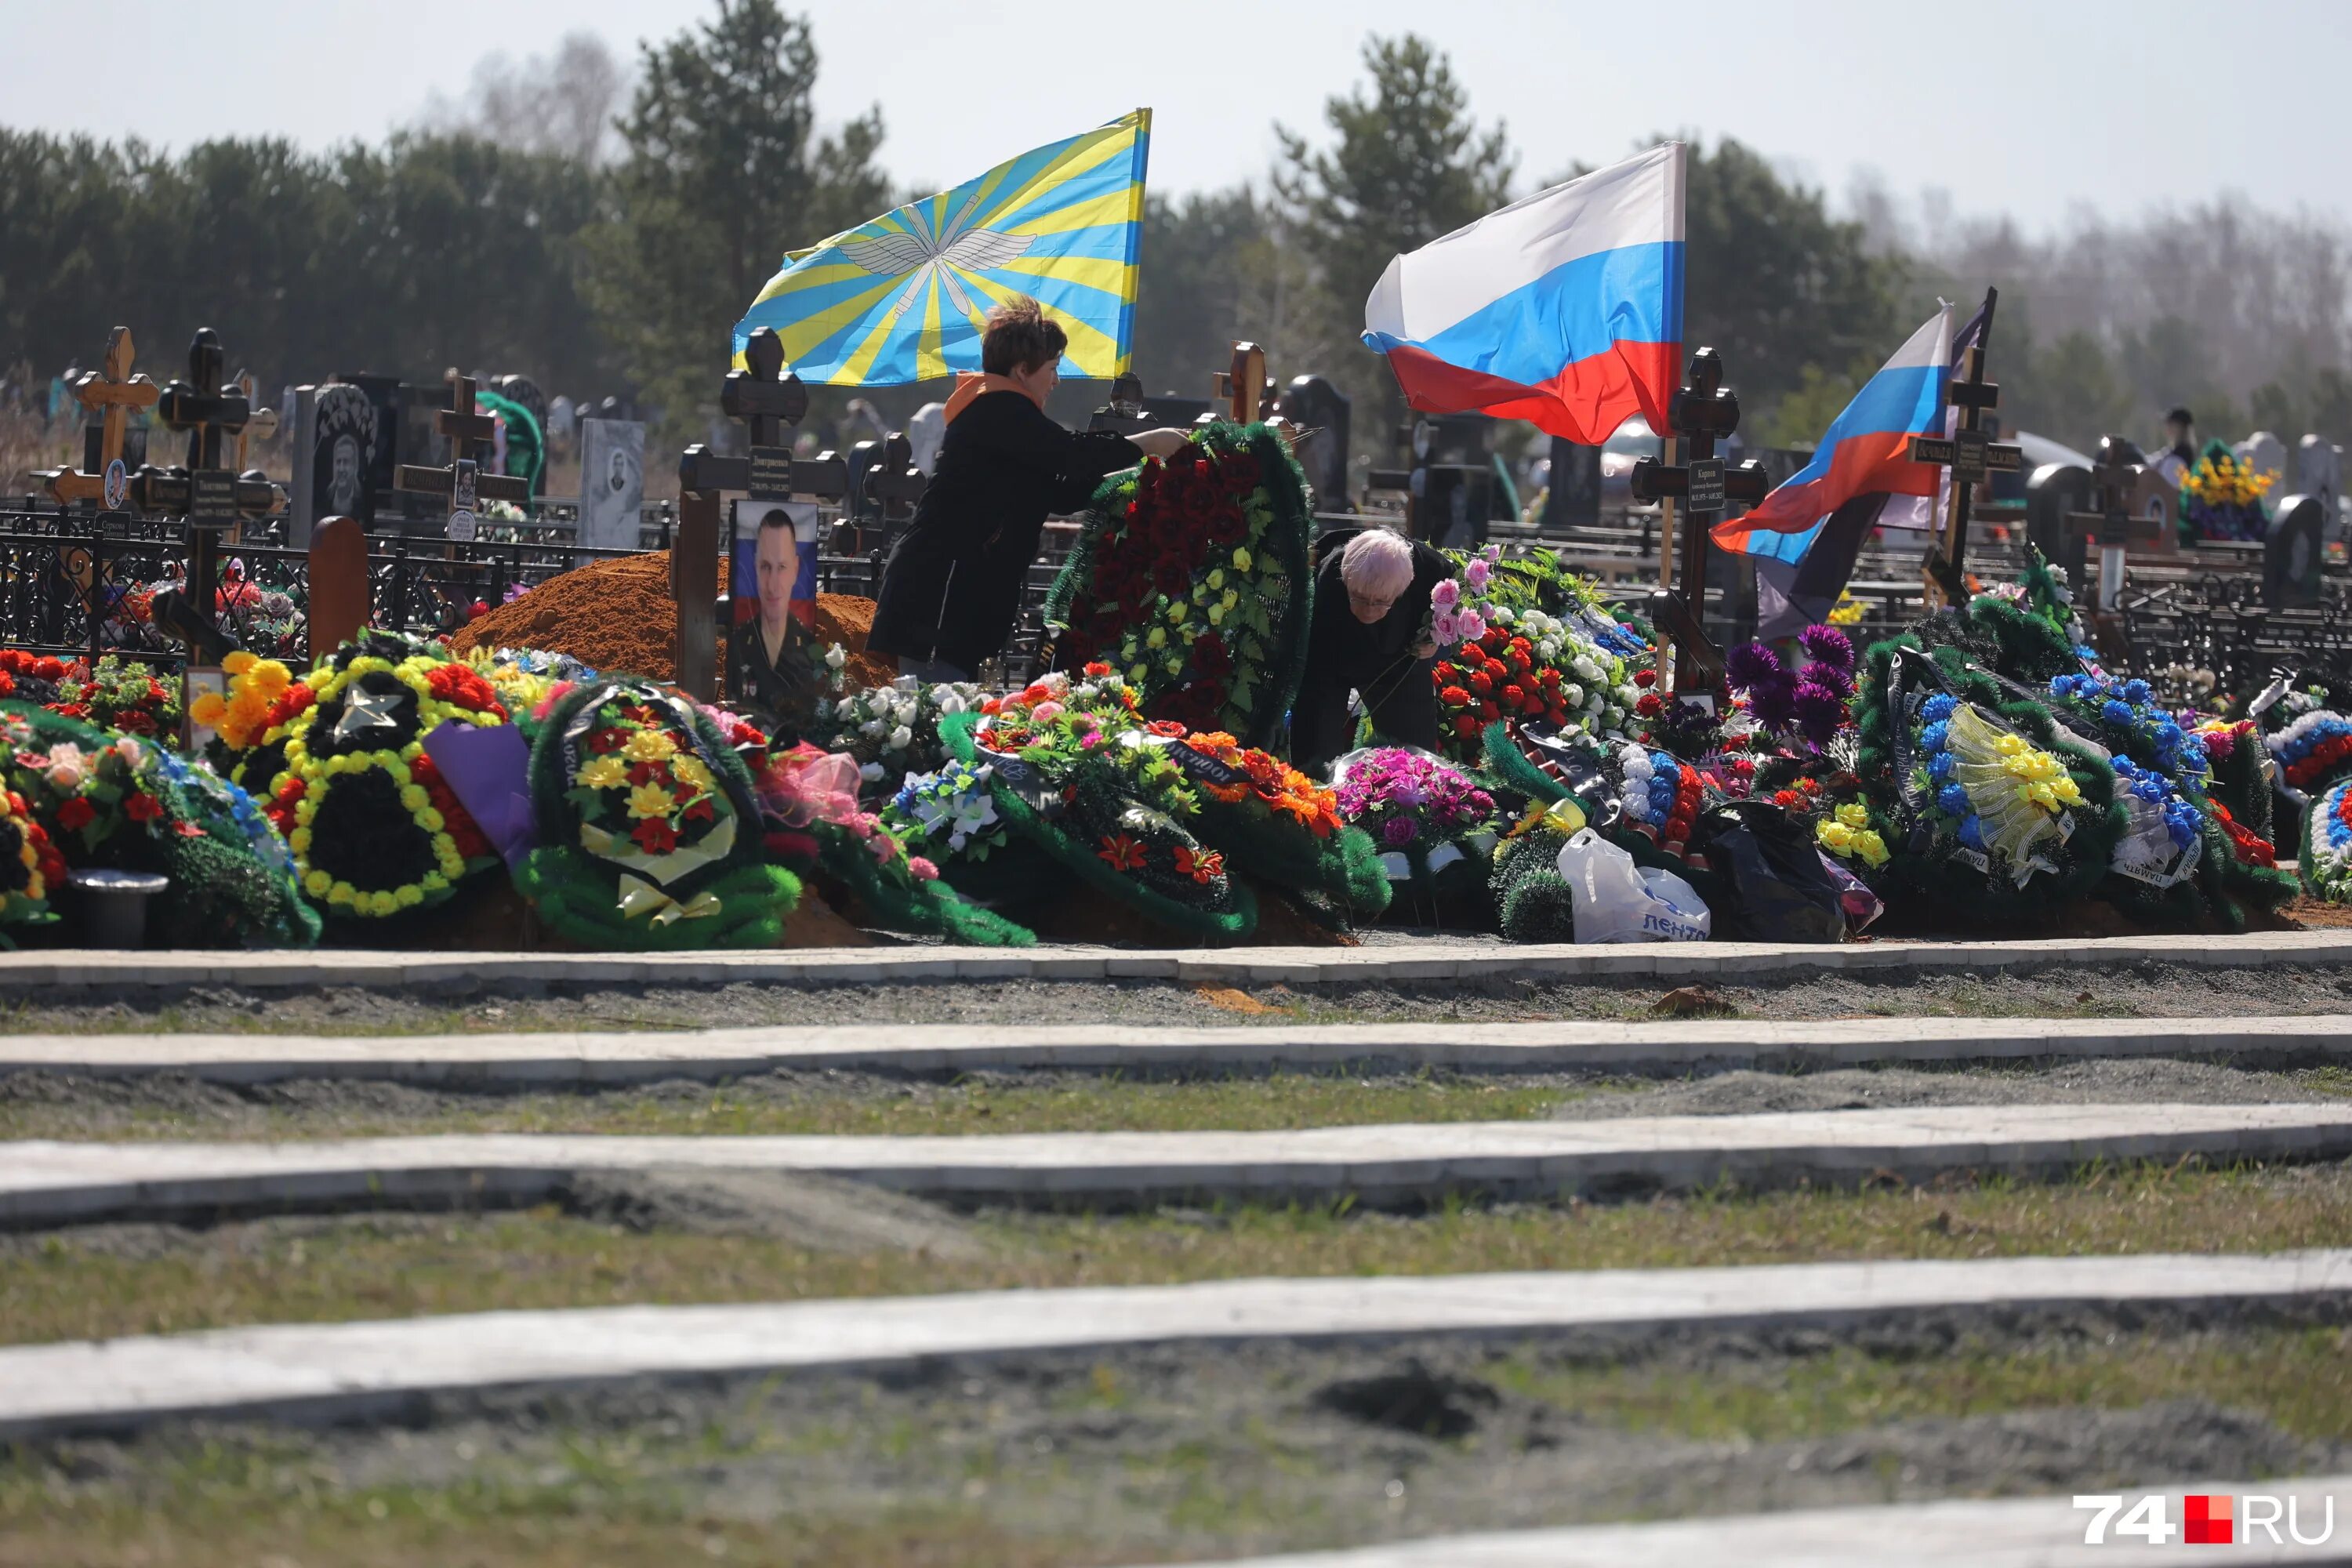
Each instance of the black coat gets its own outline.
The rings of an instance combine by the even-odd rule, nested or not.
[[[1439,741],[1436,704],[1429,676],[1433,661],[1412,654],[1431,613],[1431,590],[1454,571],[1449,559],[1425,543],[1413,542],[1414,578],[1381,620],[1368,626],[1355,617],[1340,573],[1340,553],[1360,530],[1336,527],[1317,540],[1314,608],[1307,658],[1292,716],[1292,760],[1304,771],[1317,774],[1353,744],[1354,723],[1347,707],[1349,691],[1361,693],[1375,732],[1388,742],[1434,750]]]
[[[1068,432],[1019,392],[1001,391],[979,395],[949,424],[933,476],[907,531],[896,542],[886,564],[868,647],[916,660],[941,659],[970,672],[1003,647],[1014,626],[1025,572],[1036,557],[1042,526],[1047,515],[1082,510],[1106,476],[1142,461],[1140,448],[1117,433]]]

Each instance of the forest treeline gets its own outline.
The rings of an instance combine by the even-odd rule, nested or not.
[[[470,87],[382,143],[307,151],[280,139],[221,139],[178,151],[0,128],[0,368],[40,386],[69,364],[89,364],[112,324],[137,328],[144,369],[167,378],[196,326],[213,325],[265,388],[365,371],[433,381],[447,367],[525,374],[575,400],[619,393],[662,412],[666,437],[700,438],[723,372],[729,328],[782,256],[916,195],[886,173],[883,112],[820,127],[812,104],[820,63],[807,24],[770,0],[723,0],[708,21],[619,61],[585,34],[536,61],[487,63]],[[2227,199],[2033,239],[2008,222],[1906,224],[1883,190],[1837,206],[1738,141],[1694,144],[1688,191],[1687,336],[1720,348],[1759,438],[1807,442],[1940,295],[1971,306],[1989,282],[2003,289],[1994,365],[2011,422],[2084,447],[2110,428],[2147,435],[2165,406],[2188,402],[2210,432],[2352,437],[2345,235],[2328,221],[2261,214]],[[1321,106],[1318,126],[1277,127],[1282,152],[1261,182],[1147,203],[1134,359],[1149,387],[1200,395],[1235,336],[1269,343],[1278,373],[1320,372],[1355,397],[1358,460],[1379,454],[1400,411],[1383,365],[1357,342],[1363,300],[1387,259],[1575,170],[1522,171],[1505,126],[1481,124],[1443,52],[1410,35],[1368,39],[1357,87]],[[872,394],[898,419],[932,389]]]

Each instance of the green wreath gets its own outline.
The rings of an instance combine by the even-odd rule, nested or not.
[[[1257,912],[1255,898],[1242,880],[1219,874],[1209,883],[1192,883],[1201,895],[1185,900],[1152,885],[1147,877],[1180,887],[1179,873],[1166,870],[1152,857],[1174,866],[1179,849],[1196,863],[1207,847],[1169,816],[1119,793],[1108,768],[1089,768],[1066,790],[1063,816],[1053,821],[1003,779],[1007,759],[992,752],[984,755],[974,733],[982,717],[970,712],[941,717],[939,734],[950,754],[971,767],[987,762],[998,769],[999,786],[994,793],[998,812],[1013,832],[1044,852],[1062,870],[1178,931],[1215,938],[1240,938],[1255,930]],[[1095,845],[1097,841],[1126,842],[1140,852],[1141,867],[1115,867]]]
[[[762,858],[758,813],[748,770],[710,720],[675,692],[646,680],[603,681],[568,692],[551,712],[531,750],[530,786],[543,847],[526,856],[515,879],[552,931],[584,946],[648,951],[775,946],[801,890],[798,878]]]
[[[1221,422],[1198,430],[1177,458],[1112,476],[1098,489],[1045,603],[1045,620],[1058,632],[1057,662],[1071,670],[1100,658],[1137,683],[1147,715],[1234,734],[1245,746],[1268,747],[1288,713],[1304,671],[1313,613],[1310,552],[1314,524],[1304,472],[1280,436],[1262,423],[1244,426]]]

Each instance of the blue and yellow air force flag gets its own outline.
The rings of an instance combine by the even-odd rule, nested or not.
[[[791,367],[806,383],[849,385],[896,384],[981,369],[981,333],[990,309],[1017,295],[1032,295],[1068,336],[1064,374],[1107,379],[1129,369],[1150,115],[1147,108],[1087,133],[1032,151],[960,185],[790,255],[733,331],[737,365],[752,331],[775,328]]]

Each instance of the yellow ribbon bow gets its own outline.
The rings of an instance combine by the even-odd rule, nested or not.
[[[1587,826],[1587,815],[1579,803],[1570,797],[1545,804],[1531,804],[1524,816],[1505,836],[1514,840],[1541,826],[1548,826],[1565,837],[1572,837]]]
[[[643,879],[625,872],[619,879],[620,899],[617,906],[625,919],[650,915],[654,926],[667,926],[680,920],[710,917],[721,913],[721,902],[716,894],[707,889],[683,904]]]

